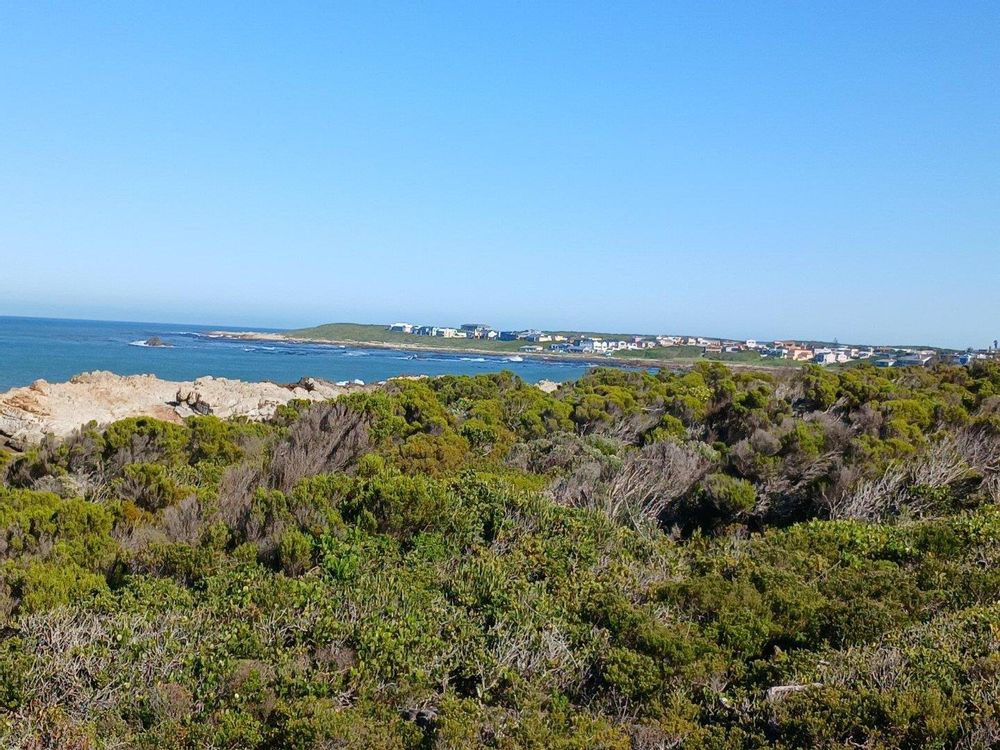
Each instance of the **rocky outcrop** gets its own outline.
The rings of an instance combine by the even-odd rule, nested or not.
[[[536,386],[545,393],[553,393],[560,387],[560,383],[549,380],[543,380],[537,381]]]
[[[195,414],[213,414],[222,418],[243,417],[253,420],[267,419],[282,405],[294,399],[317,401],[330,399],[359,387],[341,386],[315,379],[305,379],[293,385],[283,385],[267,382],[247,382],[207,376],[190,382],[165,381],[151,375],[120,376],[109,372],[92,372],[76,376],[66,383],[53,384],[40,380],[27,387],[13,389],[0,395],[0,444],[20,450],[49,434],[64,436],[88,422],[94,421],[102,425],[130,416],[149,416],[176,422]]]
[[[202,415],[209,415],[213,413],[211,405],[203,399],[202,394],[196,389],[189,389],[182,387],[178,389],[175,397],[175,401],[178,406],[185,406],[191,409],[192,412]]]

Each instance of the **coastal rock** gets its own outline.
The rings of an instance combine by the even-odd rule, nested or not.
[[[203,416],[211,415],[213,411],[210,405],[203,401],[199,400],[191,405],[191,409],[197,414]]]
[[[317,386],[317,382],[314,378],[304,377],[291,387],[294,390],[303,390],[307,392],[311,392],[315,390]]]
[[[318,401],[329,399],[359,388],[352,386],[338,386],[316,378],[291,386],[267,382],[247,382],[222,378],[204,377],[191,382],[166,381],[151,375],[122,376],[99,371],[77,375],[65,383],[34,382],[31,386],[13,389],[0,395],[0,443],[20,451],[49,434],[62,437],[90,421],[103,425],[126,417],[145,416],[176,422],[195,414],[213,414],[221,418],[244,417],[254,421],[270,418],[278,407],[294,399]]]
[[[546,393],[551,393],[555,391],[560,387],[560,383],[555,382],[550,380],[542,380],[536,383],[536,387]]]

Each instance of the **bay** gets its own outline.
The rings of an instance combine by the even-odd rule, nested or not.
[[[0,316],[0,391],[29,384],[38,379],[62,382],[81,372],[105,370],[124,375],[150,373],[167,380],[190,380],[207,375],[253,381],[267,380],[288,384],[307,376],[336,381],[359,379],[367,383],[402,375],[478,374],[509,370],[531,383],[541,380],[565,381],[581,377],[594,363],[576,361],[557,362],[527,358],[520,362],[510,360],[508,355],[483,355],[467,353],[431,353],[420,351],[336,346],[321,344],[245,341],[205,336],[210,331],[243,329],[204,325],[73,320]],[[141,344],[156,335],[169,347],[148,347]]]

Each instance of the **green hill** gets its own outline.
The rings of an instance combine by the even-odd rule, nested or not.
[[[291,336],[319,340],[326,340],[346,343],[387,344],[411,347],[429,347],[461,350],[472,349],[502,352],[514,352],[529,342],[522,341],[492,341],[484,339],[451,338],[422,336],[391,331],[384,325],[345,323],[333,323],[285,332]]]

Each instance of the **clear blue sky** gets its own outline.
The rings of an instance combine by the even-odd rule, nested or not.
[[[476,3],[53,3],[4,1],[0,12],[0,313],[282,326],[341,320],[443,322],[482,320],[500,325],[970,345],[1000,338],[1000,6],[997,2]]]

